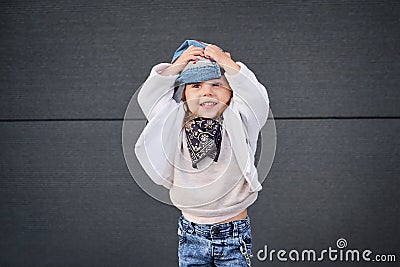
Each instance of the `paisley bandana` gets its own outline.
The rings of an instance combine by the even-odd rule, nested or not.
[[[186,123],[185,128],[186,135],[187,145],[190,155],[192,162],[192,167],[197,169],[197,163],[206,157],[213,158],[217,163],[220,152],[222,137],[222,126],[221,124],[222,120],[202,118],[196,118]]]

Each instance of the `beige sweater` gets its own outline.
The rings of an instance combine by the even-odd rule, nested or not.
[[[269,108],[269,101],[266,89],[257,79],[252,71],[247,68],[243,63],[237,62],[241,67],[240,71],[233,75],[224,73],[233,91],[233,95],[229,105],[223,113],[224,119],[223,125],[224,129],[221,153],[217,163],[212,163],[212,159],[202,162],[198,165],[200,171],[194,173],[186,146],[182,129],[182,124],[184,117],[184,107],[183,102],[177,103],[173,100],[174,84],[177,76],[163,76],[158,73],[171,64],[162,63],[154,66],[149,76],[140,90],[138,97],[139,104],[149,122],[141,134],[135,146],[135,152],[140,163],[151,179],[156,183],[170,189],[171,199],[189,220],[200,223],[211,223],[228,219],[236,215],[249,206],[256,200],[258,192],[262,188],[254,162],[258,133],[267,120]],[[190,166],[183,168],[178,167],[186,165]]]
[[[186,140],[182,140],[180,153],[176,153],[175,159],[174,182],[170,190],[170,195],[172,203],[181,210],[183,215],[192,222],[204,224],[211,224],[231,218],[237,215],[254,203],[257,198],[258,192],[251,192],[242,172],[233,153],[231,144],[227,133],[224,129],[222,140],[220,156],[218,162],[214,162],[212,158],[206,158],[198,163],[198,169],[193,169],[188,149],[186,144]],[[182,139],[186,138],[183,132]]]

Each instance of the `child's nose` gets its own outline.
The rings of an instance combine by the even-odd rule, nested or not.
[[[203,94],[204,96],[208,96],[213,95],[212,84],[204,83],[203,86]]]

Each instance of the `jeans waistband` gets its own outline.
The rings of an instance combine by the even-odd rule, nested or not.
[[[229,237],[238,237],[242,235],[242,234],[250,229],[250,219],[248,216],[244,219],[218,224],[197,224],[188,220],[182,215],[179,219],[178,223],[180,228],[183,232],[187,232],[191,234],[196,234],[204,237],[208,239],[217,239],[221,238],[221,239]]]

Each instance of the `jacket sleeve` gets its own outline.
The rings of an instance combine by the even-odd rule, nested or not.
[[[141,87],[138,96],[138,102],[144,114],[149,121],[164,108],[168,107],[174,103],[176,103],[173,99],[174,87],[175,79],[179,76],[177,75],[164,76],[159,73],[171,64],[165,63],[160,63],[152,68],[150,74],[146,80]]]
[[[135,145],[135,153],[139,162],[152,181],[159,185],[161,185],[168,189],[171,187],[173,179],[173,165],[171,164],[177,144],[180,128],[184,113],[181,110],[181,106],[172,98],[173,94],[173,86],[177,76],[163,76],[158,73],[170,64],[162,63],[153,67],[149,76],[140,89],[138,96],[138,102],[148,121],[144,129],[140,135]]]
[[[236,111],[238,111],[245,127],[247,137],[252,149],[254,153],[259,132],[266,122],[268,118],[269,108],[269,97],[266,89],[258,80],[252,71],[247,68],[247,66],[240,62],[236,63],[240,65],[240,71],[232,75],[225,73],[225,75],[233,91],[232,101],[231,99],[230,107]]]

